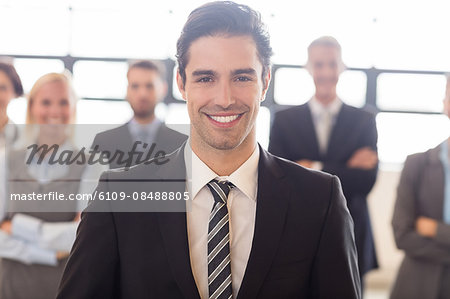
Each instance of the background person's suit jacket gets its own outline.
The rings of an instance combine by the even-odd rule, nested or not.
[[[440,152],[440,145],[424,153],[420,153],[408,156],[403,169],[398,188],[396,202],[392,222],[395,238],[398,248],[404,250],[405,255],[392,290],[391,299],[401,299],[438,298],[442,283],[450,283],[443,280],[444,275],[450,275],[450,225],[442,223],[443,219],[444,187],[444,169],[439,156]],[[438,227],[436,237],[432,239],[419,235],[415,228],[415,223],[419,215],[435,219],[441,223]]]
[[[367,202],[367,196],[375,183],[378,167],[371,170],[356,169],[347,167],[346,163],[355,151],[363,147],[369,147],[377,151],[377,131],[374,115],[366,111],[344,104],[343,103],[331,132],[326,155],[320,153],[315,129],[309,104],[306,104],[294,107],[278,112],[275,116],[270,136],[269,151],[273,154],[294,161],[305,159],[323,162],[323,171],[339,176],[342,183],[343,192],[347,200],[349,209],[354,221],[356,246],[358,251],[358,263],[361,276],[370,270],[378,267]]]
[[[92,144],[91,148],[98,146],[98,151],[106,151],[113,154],[117,150],[127,153],[132,149],[134,141],[128,127],[128,123],[120,126],[97,134]],[[156,146],[151,157],[153,157],[157,152],[161,150],[168,154],[180,147],[187,138],[187,136],[167,127],[164,123],[161,123],[153,142],[154,142]],[[117,159],[113,159],[110,164],[111,169],[119,168],[125,166],[125,163],[119,164]],[[136,165],[137,156],[133,155],[131,165]]]

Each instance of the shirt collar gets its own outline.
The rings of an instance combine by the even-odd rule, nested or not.
[[[342,106],[343,103],[337,96],[329,105],[325,106],[314,96],[309,102],[309,106],[313,115],[316,116],[320,116],[324,111],[328,111],[331,112],[331,115],[336,116],[340,110]]]
[[[129,121],[128,126],[129,130],[132,136],[136,137],[140,135],[139,134],[141,130],[145,130],[148,132],[149,136],[155,136],[156,132],[159,128],[161,124],[161,121],[157,118],[155,117],[153,121],[150,123],[146,124],[142,124],[138,123],[136,119],[134,117]]]
[[[236,170],[229,176],[219,176],[204,163],[192,150],[190,146],[190,140],[188,140],[185,147],[184,153],[188,182],[188,189],[190,192],[191,196],[194,200],[198,193],[207,183],[216,178],[220,180],[227,180],[232,183],[249,198],[256,201],[258,176],[258,167],[260,152],[259,147],[257,144],[251,156]]]

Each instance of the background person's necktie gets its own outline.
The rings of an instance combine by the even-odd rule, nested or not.
[[[324,154],[327,152],[328,142],[329,140],[332,127],[332,118],[333,118],[332,114],[329,110],[325,110],[321,113],[318,125],[318,136],[319,148],[321,153]]]
[[[228,195],[233,185],[227,181],[221,181],[213,180],[206,185],[211,191],[214,198],[214,204],[210,215],[207,244],[208,250],[208,280],[209,298],[232,298],[232,288],[230,256],[229,220],[227,201]]]

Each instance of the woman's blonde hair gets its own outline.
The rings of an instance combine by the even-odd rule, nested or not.
[[[49,73],[42,76],[37,80],[28,94],[27,99],[26,124],[33,124],[34,122],[33,118],[31,114],[31,108],[33,104],[35,98],[37,94],[45,84],[56,82],[61,82],[67,86],[69,94],[69,99],[70,105],[73,105],[73,113],[71,117],[71,123],[75,122],[76,112],[76,105],[78,98],[74,90],[72,83],[71,76],[70,72],[66,70],[62,73]]]

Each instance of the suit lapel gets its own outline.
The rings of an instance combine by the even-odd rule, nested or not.
[[[187,232],[186,212],[167,212],[158,214],[158,220],[163,241],[166,251],[171,271],[178,285],[185,297],[190,298],[200,298],[192,272],[190,261],[189,246]],[[186,172],[184,158],[184,143],[183,146],[169,156],[170,160],[166,167],[161,167],[156,175],[161,178],[170,179],[185,179]]]
[[[131,135],[128,127],[128,123],[126,123],[118,128],[119,131],[117,135],[121,137],[116,141],[119,142],[121,146],[118,148],[131,149],[133,141],[133,139]]]
[[[278,247],[279,241],[283,232],[288,204],[289,193],[285,185],[283,185],[283,173],[273,157],[260,147],[260,156],[258,170],[258,188],[255,229],[252,243],[252,247],[243,280],[238,294],[238,298],[255,298],[259,291],[270,268]]]
[[[309,149],[308,153],[316,155],[317,153],[317,157],[315,157],[318,161],[320,153],[318,141],[314,124],[311,111],[307,103],[299,107],[301,108],[299,115],[299,120],[301,123],[299,129],[303,137],[301,138],[302,142],[302,146],[310,148]]]

